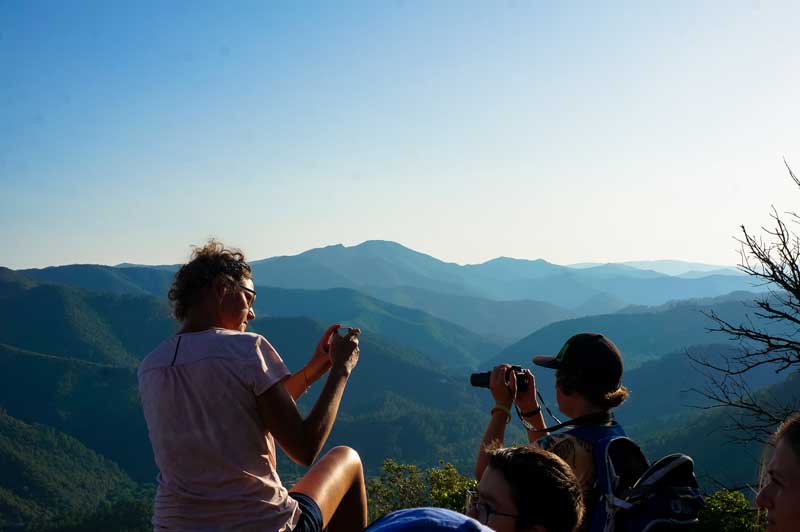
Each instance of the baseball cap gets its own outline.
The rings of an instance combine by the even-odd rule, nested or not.
[[[611,340],[601,334],[588,332],[575,335],[568,339],[556,356],[541,355],[533,357],[533,363],[540,366],[560,370],[565,374],[590,373],[595,383],[603,383],[609,392],[615,390],[620,387],[623,370],[623,363],[620,351]]]

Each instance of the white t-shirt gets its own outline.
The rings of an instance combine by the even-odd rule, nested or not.
[[[154,529],[206,531],[235,530],[283,531],[294,529],[300,515],[297,502],[290,498],[277,473],[274,442],[263,426],[257,407],[256,397],[287,376],[289,371],[274,348],[260,335],[224,329],[211,329],[206,331],[176,335],[162,343],[143,360],[138,370],[139,392],[159,473],[153,520]]]

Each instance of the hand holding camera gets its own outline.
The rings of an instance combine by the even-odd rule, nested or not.
[[[330,336],[328,349],[330,354],[330,359],[333,367],[344,371],[349,375],[357,364],[359,353],[359,342],[358,337],[362,331],[358,328],[338,326]]]
[[[536,410],[539,406],[537,399],[537,393],[534,374],[527,368],[522,371],[522,376],[517,378],[518,383],[522,379],[525,383],[524,387],[518,386],[518,392],[515,398],[515,402],[520,411],[525,412]]]
[[[537,408],[535,380],[531,371],[520,366],[514,366],[507,364],[502,364],[494,368],[491,372],[473,373],[470,378],[470,382],[473,386],[489,388],[496,402],[509,408],[514,401],[522,411],[528,411]]]

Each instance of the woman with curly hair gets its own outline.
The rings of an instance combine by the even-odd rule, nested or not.
[[[358,329],[350,330],[345,338],[336,333],[338,325],[331,326],[322,337],[308,363],[298,372],[291,374],[276,351],[262,335],[246,332],[247,322],[255,318],[253,306],[256,295],[251,270],[242,253],[213,240],[194,251],[192,259],[177,272],[168,296],[181,326],[177,334],[164,341],[143,360],[138,372],[140,396],[159,473],[152,522],[155,530],[238,530],[320,532],[327,527],[331,532],[363,530],[368,519],[363,470],[358,453],[347,447],[336,447],[314,463],[330,434],[347,381],[358,360]],[[289,491],[283,486],[276,470],[275,440],[292,460],[311,469]],[[324,388],[310,413],[303,419],[294,401],[327,372]]]

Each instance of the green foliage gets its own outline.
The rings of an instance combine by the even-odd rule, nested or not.
[[[403,508],[425,506],[428,499],[426,492],[426,487],[422,473],[416,465],[410,464],[400,464],[391,459],[386,459],[384,463],[380,477],[371,479],[367,482],[367,489],[371,522],[388,513]]]
[[[463,511],[467,491],[475,489],[477,484],[475,480],[462,476],[452,464],[441,462],[439,468],[430,468],[426,470],[426,478],[430,487],[430,495],[432,502],[432,506],[447,508],[457,511]]]
[[[115,497],[126,497],[136,489],[135,484],[114,464],[98,455],[73,438],[44,425],[24,423],[0,411],[0,519],[0,530],[7,528],[18,528],[25,524],[33,529],[44,528],[45,524],[68,514],[82,514],[94,511],[98,504]]]
[[[146,427],[138,397],[136,375],[133,368],[103,366],[73,359],[66,359],[33,353],[0,344],[0,403],[12,416],[25,422],[43,423],[70,435],[92,449],[117,463],[131,476],[139,482],[152,481],[156,473]]]
[[[91,532],[105,530],[119,532],[150,532],[153,528],[151,522],[153,510],[152,506],[153,494],[145,492],[137,496],[111,501],[105,501],[93,512],[68,516],[42,527],[29,527],[30,532]]]
[[[367,487],[371,522],[393,511],[405,508],[428,506],[447,508],[463,512],[467,491],[476,489],[476,481],[462,476],[451,463],[440,462],[440,466],[421,470],[418,466],[411,464],[401,464],[391,459],[386,459],[383,464],[381,476],[368,480]]]
[[[759,513],[757,509],[752,508],[743,494],[739,491],[721,490],[705,498],[706,506],[699,516],[700,523],[695,532],[741,532],[745,531],[758,532],[765,530],[763,522],[759,522]]]

